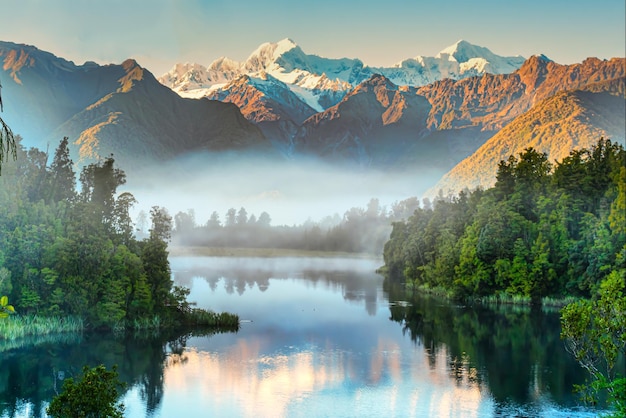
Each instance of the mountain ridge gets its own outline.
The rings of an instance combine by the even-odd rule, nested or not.
[[[498,163],[512,155],[517,157],[525,148],[532,147],[538,151],[547,153],[549,161],[559,161],[566,157],[573,149],[590,148],[602,137],[624,143],[626,136],[626,129],[623,120],[626,110],[624,96],[626,77],[620,77],[588,85],[581,89],[561,91],[540,101],[527,112],[521,114],[487,141],[474,153],[462,161],[440,179],[435,186],[428,191],[427,195],[436,196],[439,191],[455,193],[463,189],[486,188],[493,186]]]
[[[496,73],[504,73],[512,71],[524,62],[524,57],[500,57],[486,48],[473,45],[466,41],[459,41],[452,46],[443,50],[435,57],[416,56],[389,67],[372,67],[365,65],[359,58],[328,58],[307,54],[291,39],[287,38],[274,43],[264,42],[241,63],[222,57],[205,67],[199,64],[177,64],[167,73],[159,77],[159,81],[185,97],[199,97],[208,95],[212,90],[223,88],[222,84],[244,75],[254,75],[262,70],[287,84],[307,90],[312,94],[320,97],[318,103],[322,111],[335,104],[338,100],[327,101],[323,93],[323,89],[341,90],[345,93],[374,74],[384,75],[397,85],[419,86],[444,78],[461,78],[485,73],[487,70]],[[214,72],[226,59],[229,64],[227,70],[222,73]],[[188,72],[196,74],[192,82]],[[294,93],[298,95],[299,91],[294,88]]]
[[[188,152],[205,150],[216,151],[254,149],[273,154],[273,148],[257,127],[245,119],[235,105],[206,99],[194,100],[183,98],[158,82],[152,74],[131,58],[118,65],[112,64],[102,66],[89,62],[80,66],[29,45],[0,42],[0,58],[5,99],[5,119],[16,133],[25,138],[25,144],[43,149],[67,135],[72,143],[72,156],[78,164],[85,164],[113,154],[128,167],[136,167],[136,161],[158,161]]]

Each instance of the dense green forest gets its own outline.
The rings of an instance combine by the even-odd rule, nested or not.
[[[385,243],[389,237],[392,222],[408,218],[421,203],[414,197],[393,203],[389,208],[381,205],[379,199],[373,198],[367,203],[366,208],[352,207],[341,217],[337,214],[315,221],[309,220],[300,225],[271,225],[272,219],[268,212],[263,212],[258,216],[251,214],[243,207],[238,210],[231,208],[226,212],[222,221],[215,210],[206,222],[198,224],[194,210],[179,212],[174,216],[174,225],[172,240],[173,245],[215,247],[276,248],[315,251],[362,253],[381,255]]]
[[[626,156],[622,145],[602,139],[591,149],[574,150],[560,162],[551,163],[545,155],[531,148],[499,164],[494,188],[465,191],[456,196],[438,198],[431,207],[418,208],[408,220],[394,223],[392,233],[384,249],[385,273],[390,281],[405,282],[409,287],[432,291],[440,291],[456,298],[491,296],[502,298],[538,301],[545,297],[583,296],[588,297],[596,292],[600,283],[614,270],[623,277],[626,270]]]
[[[136,202],[130,193],[117,193],[117,189],[126,182],[125,172],[116,167],[112,156],[99,163],[85,166],[80,173],[78,191],[73,162],[69,157],[67,137],[61,141],[48,167],[48,153],[32,148],[26,151],[17,136],[17,158],[3,163],[0,181],[0,295],[6,295],[21,315],[80,317],[92,328],[136,327],[184,321],[207,322],[208,313],[192,308],[186,300],[188,290],[172,286],[167,247],[172,227],[172,219],[164,208],[154,207],[150,210],[151,226],[147,237],[140,241],[135,238],[129,211]]]

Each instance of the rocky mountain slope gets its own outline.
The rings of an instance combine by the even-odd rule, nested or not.
[[[213,62],[207,67],[197,64],[176,64],[170,71],[159,78],[162,83],[185,97],[200,97],[210,95],[213,90],[229,90],[228,83],[238,78],[248,76],[257,77],[264,72],[286,84],[299,99],[318,111],[323,111],[336,104],[351,90],[374,74],[383,75],[397,85],[421,86],[446,78],[459,79],[488,73],[497,74],[510,73],[520,67],[524,61],[524,57],[500,57],[486,48],[473,45],[465,41],[460,41],[446,48],[434,57],[419,56],[408,59],[389,67],[369,67],[360,60],[347,58],[335,59],[306,54],[296,43],[289,39],[284,39],[278,42],[261,44],[244,62],[236,62],[224,57]]]
[[[314,157],[339,165],[416,173],[426,171],[439,178],[463,161],[438,187],[446,190],[490,184],[498,161],[531,145],[548,152],[556,160],[573,148],[597,141],[601,136],[624,141],[624,57],[605,60],[591,58],[575,65],[560,65],[539,54],[521,62],[492,55],[487,49],[460,42],[433,58],[440,75],[454,76],[416,87],[398,82],[419,84],[416,78],[430,63],[424,56],[414,60],[423,64],[404,62],[393,68],[412,67],[401,76],[391,70],[370,68],[358,60],[323,58],[306,54],[290,40],[261,45],[243,64],[222,58],[206,68],[199,66],[176,66],[167,82],[180,91],[208,94],[209,99],[184,98],[162,84],[132,59],[120,65],[75,64],[30,46],[1,42],[0,49],[5,105],[4,118],[18,134],[24,135],[25,143],[46,149],[47,144],[56,144],[65,135],[73,141],[74,158],[87,162],[113,153],[118,161],[137,166],[138,161],[163,161],[185,153],[235,151],[290,158]],[[513,72],[502,74],[488,73],[493,66]]]
[[[553,141],[563,143],[568,136],[571,146],[588,141],[597,141],[597,126],[606,127],[600,132],[623,139],[623,131],[616,128],[624,126],[623,97],[612,96],[611,105],[597,107],[575,128],[568,125],[574,122],[564,116],[548,122],[537,106],[563,92],[579,89],[602,89],[607,94],[618,94],[620,78],[626,76],[624,60],[618,58],[606,61],[591,59],[572,65],[559,65],[541,56],[534,56],[527,60],[520,69],[510,74],[476,76],[456,81],[448,79],[417,88],[396,86],[383,76],[375,76],[358,86],[338,104],[307,119],[294,136],[295,149],[300,152],[331,158],[344,157],[363,164],[379,166],[407,168],[413,166],[435,168],[446,171],[473,153],[491,137],[497,134],[515,120],[524,115],[527,122],[547,129],[540,137],[536,129],[523,139],[530,144],[538,139],[549,140],[547,132],[551,129],[560,132],[561,139],[556,136]],[[370,90],[394,95],[384,107],[378,94],[362,94]],[[560,113],[566,110],[558,107],[560,102],[555,102],[554,106]],[[595,137],[582,141],[585,132]]]
[[[580,89],[561,91],[540,101],[529,110],[516,118],[481,146],[477,151],[457,165],[430,190],[429,195],[436,195],[439,190],[456,192],[465,188],[473,189],[479,186],[485,188],[490,187],[494,184],[498,163],[512,155],[517,156],[529,147],[548,154],[550,162],[560,161],[574,149],[591,147],[602,137],[623,143],[626,136],[626,127],[624,120],[626,114],[625,87],[625,77],[618,78],[587,85]]]
[[[215,151],[252,149],[272,153],[273,149],[257,127],[245,119],[235,105],[205,99],[195,100],[182,98],[158,82],[151,73],[131,59],[119,65],[102,66],[92,63],[77,65],[31,46],[2,42],[0,46],[0,61],[3,65],[0,74],[4,89],[5,113],[3,117],[17,134],[23,136],[24,144],[46,149],[50,143],[53,149],[63,136],[68,136],[73,144],[73,158],[80,163],[93,161],[113,153],[119,162],[129,167],[143,161],[164,160],[184,153],[204,150]]]

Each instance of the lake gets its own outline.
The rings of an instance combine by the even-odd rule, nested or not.
[[[69,335],[43,338],[12,347],[0,347],[0,413],[2,417],[45,416],[45,406],[60,388],[64,378],[78,374],[83,365],[117,364],[121,379],[129,384],[123,398],[127,417],[423,417],[596,416],[595,411],[579,406],[577,395],[572,394],[572,384],[584,382],[585,374],[563,347],[559,334],[559,313],[516,307],[503,309],[463,306],[429,297],[410,298],[400,289],[385,285],[383,278],[374,272],[382,260],[339,258],[285,258],[172,257],[170,261],[176,283],[191,288],[190,299],[202,308],[237,313],[243,321],[239,333],[117,336],[112,334]]]

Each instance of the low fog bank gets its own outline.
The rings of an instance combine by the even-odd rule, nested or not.
[[[158,166],[123,168],[129,173],[125,190],[132,193],[138,201],[133,214],[135,218],[140,211],[148,212],[152,206],[166,207],[171,215],[192,210],[197,224],[204,225],[215,211],[223,222],[228,210],[245,208],[248,215],[258,217],[264,212],[270,215],[272,225],[298,225],[336,215],[340,218],[353,207],[365,207],[372,198],[377,198],[382,208],[388,209],[396,202],[415,196],[420,196],[437,182],[444,172],[421,171],[417,166],[410,172],[385,171],[355,167],[346,167],[310,160],[284,160],[226,155],[195,154],[183,157]]]

